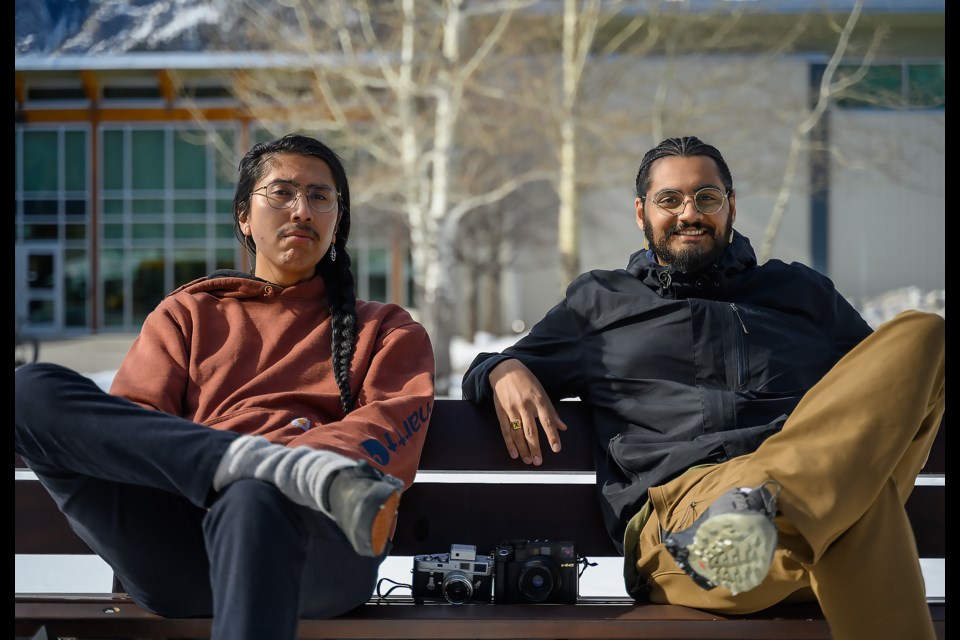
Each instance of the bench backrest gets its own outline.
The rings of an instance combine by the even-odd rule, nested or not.
[[[479,553],[490,553],[502,540],[517,539],[573,540],[586,558],[617,556],[615,549],[602,523],[593,472],[594,445],[590,432],[590,418],[585,406],[578,402],[562,401],[558,410],[569,428],[562,436],[562,452],[555,454],[547,452],[542,467],[527,466],[507,456],[493,411],[478,409],[465,400],[437,399],[416,482],[403,496],[392,555],[403,556],[448,552],[452,543],[475,545]],[[15,553],[20,554],[89,554],[89,548],[69,530],[62,515],[37,480],[17,479],[15,499]],[[942,423],[934,447],[907,505],[921,558],[945,558],[945,430]],[[17,468],[24,468],[21,459],[16,458]]]

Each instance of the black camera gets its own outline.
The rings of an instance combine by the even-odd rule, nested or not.
[[[491,603],[494,561],[492,556],[477,556],[475,545],[452,544],[450,553],[414,556],[412,595],[415,601],[427,599],[444,599],[452,604],[461,604],[469,602]]]
[[[574,543],[569,541],[529,540],[511,540],[499,544],[495,552],[494,603],[553,603],[576,604],[578,596],[578,561]]]

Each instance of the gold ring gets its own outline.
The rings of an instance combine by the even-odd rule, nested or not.
[[[519,419],[515,420],[512,420],[510,423],[511,428],[514,430],[518,430],[522,429],[522,421]]]

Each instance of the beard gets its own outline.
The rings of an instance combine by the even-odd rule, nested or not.
[[[711,234],[711,227],[700,223],[689,225],[678,223],[668,229],[662,234],[658,235],[650,224],[649,219],[645,217],[643,226],[645,235],[659,260],[671,266],[674,271],[687,274],[696,273],[718,260],[726,249],[732,237],[732,218],[728,214],[723,230],[714,228]],[[706,231],[713,242],[704,246],[689,246],[675,252],[669,245],[670,238],[681,230],[702,229]]]

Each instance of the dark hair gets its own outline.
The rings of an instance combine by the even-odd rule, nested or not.
[[[667,156],[686,157],[703,155],[713,159],[717,165],[725,190],[729,192],[733,191],[732,177],[729,169],[719,150],[713,146],[705,143],[694,135],[676,138],[667,138],[645,154],[639,168],[635,185],[636,197],[643,197],[650,185],[650,171],[654,162],[659,159]]]
[[[346,414],[353,409],[356,400],[351,391],[349,373],[355,347],[357,318],[355,282],[350,268],[351,262],[346,246],[351,224],[350,211],[350,193],[346,171],[338,154],[317,139],[297,134],[289,134],[275,140],[255,144],[239,162],[239,173],[233,203],[233,213],[235,221],[235,234],[249,253],[255,268],[256,246],[252,237],[244,235],[240,227],[240,216],[249,210],[253,189],[268,171],[270,161],[279,154],[293,154],[316,157],[324,161],[330,167],[339,197],[340,217],[336,232],[336,261],[330,261],[328,251],[315,268],[325,282],[332,318],[332,356],[334,375],[341,394],[341,404]]]

